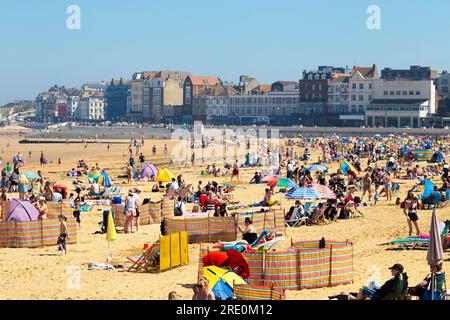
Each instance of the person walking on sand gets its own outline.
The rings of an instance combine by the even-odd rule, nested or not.
[[[236,160],[233,166],[233,168],[231,180],[233,180],[233,177],[237,177],[237,180],[239,180],[239,171],[238,160]]]
[[[45,163],[45,157],[43,151],[41,151],[40,159],[40,163],[42,167]]]
[[[62,254],[67,254],[66,241],[69,237],[69,234],[66,222],[68,220],[67,219],[64,215],[60,215],[58,216],[60,223],[60,234],[57,241],[57,245],[59,246],[59,250],[63,251],[62,252]]]
[[[409,234],[407,235],[412,236],[413,227],[413,224],[416,230],[416,235],[420,235],[421,233],[417,222],[419,219],[417,209],[418,211],[418,196],[414,195],[412,199],[409,203],[409,205],[408,210],[406,214],[408,224]]]
[[[128,165],[127,168],[127,180],[128,184],[131,184],[132,182],[132,171],[133,167],[130,165]]]

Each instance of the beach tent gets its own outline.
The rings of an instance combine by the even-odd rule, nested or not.
[[[424,182],[424,191],[422,195],[422,199],[423,199],[431,195],[431,194],[434,190],[434,186],[435,186],[431,181],[427,180],[425,181]]]
[[[415,150],[411,150],[413,157],[413,159],[415,159],[418,161],[430,161],[432,157],[435,152],[434,150],[429,150],[417,149]]]
[[[340,162],[340,169],[344,175],[347,175],[347,169],[349,169],[353,171],[357,175],[359,174],[358,170],[349,162],[346,160],[344,160]]]
[[[159,171],[155,181],[160,182],[171,182],[173,177],[175,180],[176,178],[172,171],[171,172],[168,168],[164,168],[160,170]]]
[[[323,195],[318,191],[312,188],[308,187],[304,187],[300,188],[292,189],[290,191],[286,193],[285,197],[291,199],[318,199],[323,198]]]
[[[445,157],[443,153],[439,151],[437,151],[433,154],[432,159],[434,159],[434,162],[439,163],[443,162],[445,161]]]
[[[247,282],[233,271],[215,266],[208,266],[203,269],[203,274],[209,281],[209,290],[213,292],[217,300],[225,300],[228,298],[233,297],[234,294],[233,289],[234,284],[247,284]]]
[[[141,172],[141,179],[149,179],[152,177],[150,176],[154,176],[155,180],[158,175],[158,170],[153,164],[147,163],[146,164],[145,163]]]
[[[12,199],[9,204],[8,214],[6,221],[37,221],[39,216],[39,210],[35,207],[34,207],[32,203],[28,201],[16,199]]]

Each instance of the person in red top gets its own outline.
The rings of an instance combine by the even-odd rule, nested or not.
[[[206,194],[201,194],[199,198],[200,203],[205,209],[207,205],[209,202],[210,204],[210,200]]]

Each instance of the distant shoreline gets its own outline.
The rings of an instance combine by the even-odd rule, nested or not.
[[[172,135],[171,129],[163,128],[155,128],[149,127],[145,128],[131,127],[79,127],[73,128],[63,127],[57,130],[36,132],[27,134],[26,139],[30,140],[43,139],[99,139],[103,141],[111,139],[122,139],[126,140],[143,138],[148,139],[170,139]],[[266,127],[260,126],[256,127],[248,126],[232,126],[227,128],[221,127],[214,127],[214,129],[224,130],[227,129],[239,129],[246,130],[250,129],[265,130],[278,130],[281,137],[293,138],[300,134],[304,137],[317,137],[336,134],[340,136],[364,136],[368,137],[377,134],[384,136],[391,134],[402,135],[421,136],[425,135],[438,136],[445,136],[450,134],[450,130],[446,129],[430,129],[414,128],[410,129],[402,128],[362,128],[344,127],[340,128],[336,127]],[[174,126],[175,130],[182,126]],[[206,125],[204,129],[210,129]]]

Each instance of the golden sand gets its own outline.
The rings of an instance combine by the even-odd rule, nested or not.
[[[77,244],[68,247],[68,254],[62,257],[55,247],[32,249],[0,249],[0,299],[166,299],[169,291],[175,291],[185,299],[192,299],[191,285],[196,282],[199,244],[189,244],[190,260],[189,265],[158,274],[134,273],[123,271],[88,270],[87,265],[94,262],[105,263],[108,251],[105,235],[93,233],[100,229],[98,224],[102,219],[102,207],[94,207],[90,213],[82,213],[82,229],[78,231]],[[388,267],[396,263],[402,263],[410,277],[410,285],[421,281],[428,271],[426,260],[426,250],[403,251],[399,250],[388,250],[389,246],[379,245],[394,239],[407,236],[407,222],[402,210],[393,203],[387,203],[382,196],[377,205],[362,208],[365,217],[339,221],[320,226],[306,226],[288,229],[284,248],[288,247],[291,240],[317,240],[323,237],[335,240],[349,240],[354,242],[354,283],[350,285],[302,291],[287,291],[287,299],[325,299],[330,295],[345,291],[356,291],[363,285],[367,285],[369,273],[378,268],[383,282],[391,276]],[[18,144],[18,136],[0,136],[3,164],[12,159],[13,154],[20,151],[27,161],[23,171],[36,171],[40,168],[48,179],[71,186],[71,178],[66,176],[67,171],[76,166],[76,160],[84,158],[91,167],[97,162],[108,171],[114,184],[123,185],[124,180],[116,177],[124,172],[124,165],[128,159],[127,150],[128,144],[112,144],[109,153],[105,144],[89,144],[86,150],[82,144]],[[117,240],[113,242],[113,263],[126,264],[128,255],[142,253],[143,244],[157,242],[160,232],[159,225],[140,226],[140,233],[124,234],[119,232]],[[158,165],[169,163],[162,153],[164,143],[169,143],[169,150],[175,142],[146,140],[143,150],[148,162]],[[254,203],[263,199],[264,185],[247,185],[235,191],[235,198],[242,202]],[[208,181],[207,177],[199,175],[204,166],[171,166],[176,175],[182,173],[186,182],[196,185],[199,180]],[[73,267],[81,269],[81,284],[79,289],[72,289],[67,287],[68,269]],[[423,234],[429,232],[431,211],[420,211],[419,223]],[[42,167],[38,164],[41,149],[45,152],[46,158],[54,162]],[[249,181],[256,169],[243,169],[240,180]],[[139,186],[156,201],[155,195],[148,192],[151,183],[137,182],[132,186]],[[440,221],[450,218],[449,208],[437,209]],[[413,182],[401,181],[401,199]],[[282,200],[282,205],[287,209],[293,204],[280,194],[276,197]],[[154,143],[158,146],[158,154],[155,158],[151,156],[151,149]],[[219,182],[229,181],[230,177],[210,179]],[[28,151],[32,150],[32,158],[28,158]],[[61,165],[56,164],[59,156],[62,161]],[[9,141],[10,147],[5,147]]]

